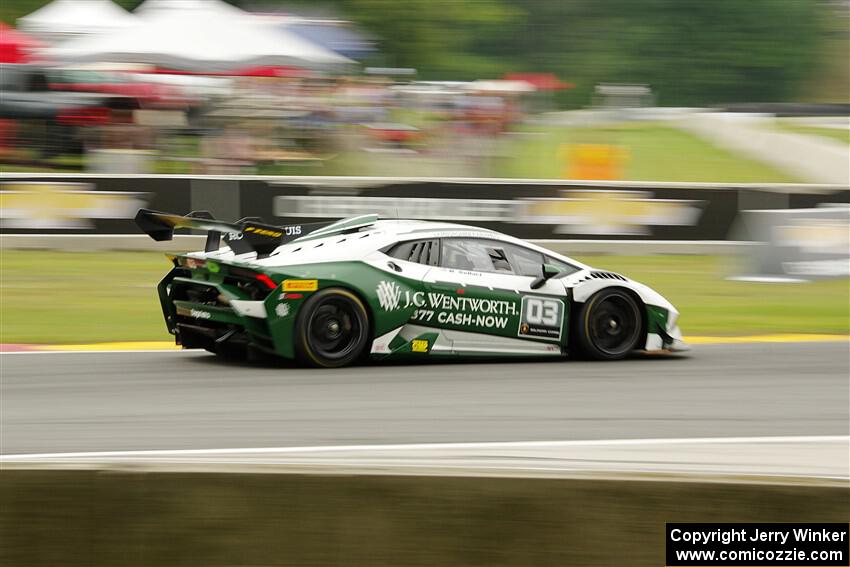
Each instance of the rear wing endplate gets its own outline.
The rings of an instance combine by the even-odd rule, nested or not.
[[[256,218],[246,218],[232,223],[218,220],[208,211],[194,211],[185,216],[145,209],[140,209],[134,219],[138,227],[156,241],[165,241],[172,240],[175,229],[190,229],[204,231],[208,233],[204,251],[211,252],[221,248],[221,238],[237,255],[256,251],[257,257],[266,257],[279,246],[314,234],[319,237],[357,229],[370,225],[377,221],[377,215],[365,215],[337,221],[318,223],[292,224],[278,226],[267,224]]]

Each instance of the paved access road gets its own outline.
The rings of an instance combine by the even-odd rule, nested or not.
[[[850,429],[850,342],[717,345],[697,347],[688,357],[642,357],[614,363],[563,361],[373,366],[333,371],[269,365],[225,363],[206,353],[184,352],[0,354],[0,449],[3,454],[57,452],[449,442],[802,435],[847,435]]]

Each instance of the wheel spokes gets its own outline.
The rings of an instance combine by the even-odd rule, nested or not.
[[[313,346],[317,353],[326,358],[340,358],[344,356],[360,342],[363,330],[353,306],[346,301],[330,298],[315,308],[309,323],[309,334],[312,339]]]
[[[618,295],[613,295],[603,299],[591,315],[590,328],[593,342],[600,349],[609,354],[618,354],[633,347],[639,327],[638,328],[639,315],[636,311],[636,307],[631,300]]]

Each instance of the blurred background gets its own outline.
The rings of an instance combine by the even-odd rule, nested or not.
[[[847,161],[836,158],[826,167],[787,162],[795,134],[808,136],[797,161],[807,162],[824,147],[850,143],[847,118],[850,3],[844,0],[675,1],[583,0],[413,0],[404,4],[385,0],[272,1],[174,0],[7,0],[0,6],[2,79],[0,86],[0,168],[5,172],[41,172],[495,177],[720,182],[847,182]],[[764,139],[753,148],[754,133]]]
[[[3,233],[3,343],[167,338],[149,287],[159,276],[160,258],[130,220],[140,206],[183,213],[204,208],[227,220],[256,215],[278,223],[299,219],[307,222],[374,212],[390,217],[454,220],[488,227],[555,246],[559,251],[624,271],[666,292],[684,313],[683,326],[689,333],[848,332],[850,124],[850,2],[843,0],[650,0],[412,0],[244,1],[204,0],[5,0],[0,7],[0,224]],[[78,290],[75,301],[45,298],[31,278],[74,283]],[[106,297],[98,284],[97,262],[124,266]],[[91,304],[110,300],[117,306],[98,320],[88,316]],[[65,328],[49,325],[49,313],[63,313],[76,324]],[[812,282],[804,292],[817,308],[800,299],[800,287],[764,283]],[[114,246],[136,251],[132,254],[101,254]],[[37,256],[20,248],[49,249]],[[66,251],[94,252],[88,259]]]
[[[0,359],[0,541],[0,563],[8,565],[662,565],[664,521],[844,521],[847,517],[850,325],[850,0],[0,0],[0,351],[16,353]],[[185,234],[158,244],[139,232],[132,219],[141,206],[181,214],[205,209],[224,221],[260,216],[270,223],[312,222],[363,214],[460,222],[509,233],[652,286],[679,308],[681,329],[695,349],[690,357],[639,356],[610,365],[585,362],[412,365],[310,371],[275,364],[229,363],[203,353],[177,353],[163,322],[155,287],[170,266],[163,251],[201,250],[204,236]],[[378,445],[486,442],[480,453],[404,454],[375,452]],[[295,455],[250,454],[252,447],[359,446],[351,458]],[[532,441],[533,454],[491,444]],[[175,450],[163,455],[87,452]],[[569,479],[527,481],[545,474]]]

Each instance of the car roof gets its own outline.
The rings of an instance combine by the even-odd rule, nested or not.
[[[439,233],[457,231],[471,231],[484,232],[498,234],[497,232],[484,228],[467,225],[437,221],[430,221],[407,219],[386,219],[377,221],[374,225],[375,229],[386,231],[389,234],[394,234],[398,236],[417,234],[423,234],[427,232]]]
[[[339,232],[324,236],[313,238],[308,234],[301,238],[280,246],[265,258],[254,260],[245,260],[252,263],[271,267],[310,263],[360,260],[397,242],[422,239],[455,237],[464,238],[488,238],[516,244],[580,266],[579,262],[523,240],[489,229],[473,226],[446,222],[404,219],[385,219],[376,221],[353,232]],[[221,251],[210,254],[222,257],[234,256],[231,251]]]

